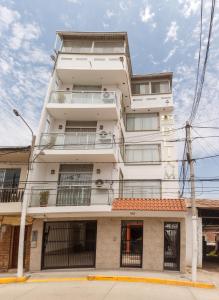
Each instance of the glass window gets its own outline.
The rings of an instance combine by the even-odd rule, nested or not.
[[[142,144],[138,145],[126,145],[125,148],[125,162],[127,163],[152,164],[158,164],[160,160],[160,145],[156,144]]]
[[[132,90],[133,94],[139,95],[139,94],[141,95],[148,94],[150,93],[149,82],[145,82],[147,83],[143,83],[133,84],[132,86]]]
[[[0,188],[14,188],[18,187],[19,183],[20,175],[21,170],[19,169],[0,169]]]
[[[130,113],[132,114],[127,114],[127,118],[126,127],[127,131],[135,131],[154,130],[158,130],[159,128],[159,114],[155,113]]]
[[[169,81],[162,81],[160,82],[151,82],[151,93],[154,94],[165,93],[169,93]]]
[[[123,193],[123,197],[126,198],[160,198],[161,196],[161,182],[159,181],[139,181],[135,180],[137,181],[124,181]]]
[[[59,178],[59,185],[63,186],[79,186],[83,185],[90,186],[91,184],[93,169],[93,165],[87,164],[83,165],[77,164],[76,165],[72,164],[63,164],[65,165],[60,165]]]
[[[68,40],[70,41],[64,41],[62,51],[64,52],[81,53],[87,53],[91,52],[92,45],[92,41],[73,40],[72,41]]]
[[[97,53],[123,53],[124,51],[124,42],[122,41],[110,41],[112,42],[104,41],[95,41],[94,44],[94,52]]]

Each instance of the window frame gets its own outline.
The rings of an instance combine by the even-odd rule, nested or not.
[[[153,143],[155,144],[138,144],[138,146],[145,145],[155,146],[154,145],[158,146],[159,158],[160,161],[158,162],[154,162],[154,163],[150,161],[148,162],[127,162],[126,159],[126,147],[130,145],[131,146],[133,146],[133,144],[125,144],[125,149],[124,164],[127,165],[139,165],[137,166],[142,165],[160,165],[162,164],[161,160],[162,162],[162,155],[161,157],[162,152],[161,143],[155,143],[157,144]]]
[[[153,112],[155,113],[151,112],[149,113],[141,112],[143,113],[138,112],[140,113],[126,113],[126,131],[129,132],[135,132],[150,131],[160,131],[160,113],[158,112]],[[158,119],[158,129],[147,129],[133,130],[129,130],[127,127],[128,122],[127,121],[128,115],[130,115],[130,114],[134,115],[134,114],[138,115],[139,114],[143,114],[147,115],[152,114],[156,114]]]
[[[136,96],[151,95],[170,94],[172,93],[171,88],[171,83],[169,79],[164,79],[166,80],[150,80],[143,82],[144,81],[140,82],[132,83],[132,85],[139,84],[139,85],[141,84],[145,84],[149,83],[149,93],[145,94],[140,94],[140,93],[138,94],[132,93],[132,96]],[[161,93],[152,93],[152,83],[159,83],[161,82],[168,82],[169,90],[168,92],[163,93],[159,92]]]
[[[126,186],[125,188],[125,183],[129,182],[133,183],[131,182],[149,182],[147,183],[154,182],[159,183],[159,192],[160,196],[152,199],[162,199],[162,191],[163,193],[162,185],[162,179],[142,179],[144,180],[140,179],[141,180],[135,179],[124,179],[123,182],[123,197],[124,197]],[[130,198],[132,198],[131,196]]]

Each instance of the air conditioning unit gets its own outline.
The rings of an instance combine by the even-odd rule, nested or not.
[[[100,131],[99,134],[98,138],[99,142],[104,143],[110,142],[111,140],[111,134],[110,136],[108,132],[107,134],[107,132],[103,130],[104,131]]]
[[[97,188],[101,189],[102,187],[102,189],[105,188],[106,188],[106,187],[103,180],[102,179],[97,179],[95,182],[96,189]]]
[[[108,103],[112,103],[112,99],[111,92],[105,91],[103,91],[102,96],[103,102]]]

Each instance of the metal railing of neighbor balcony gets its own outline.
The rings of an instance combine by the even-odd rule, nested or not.
[[[29,206],[33,207],[62,206],[81,206],[102,205],[110,205],[113,199],[113,191],[109,189],[99,188],[93,188],[90,186],[82,186],[78,185],[76,186],[70,185],[72,186],[67,186],[49,187],[51,186],[45,187],[33,187],[31,191],[31,196]]]
[[[1,188],[0,191],[0,203],[20,202],[22,202],[24,191],[24,189],[20,188]]]
[[[67,132],[63,133],[42,133],[40,143],[40,148],[55,149],[61,149],[84,150],[107,149],[113,148],[115,144],[114,139],[112,133],[102,132],[97,133],[95,132]]]
[[[114,91],[68,91],[61,90],[57,91],[52,91],[50,96],[49,103],[70,104],[94,104],[98,105],[114,104],[118,104],[116,92]]]

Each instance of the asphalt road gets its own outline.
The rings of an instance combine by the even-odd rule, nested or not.
[[[0,285],[0,299],[5,300],[20,300],[18,299],[27,300],[55,300],[59,299],[66,300],[70,299],[79,300],[118,300],[161,300],[219,300],[219,289],[206,289],[196,288],[180,287],[164,285],[137,283],[89,281],[80,281],[76,282],[66,282],[34,283],[22,283],[16,284]]]

